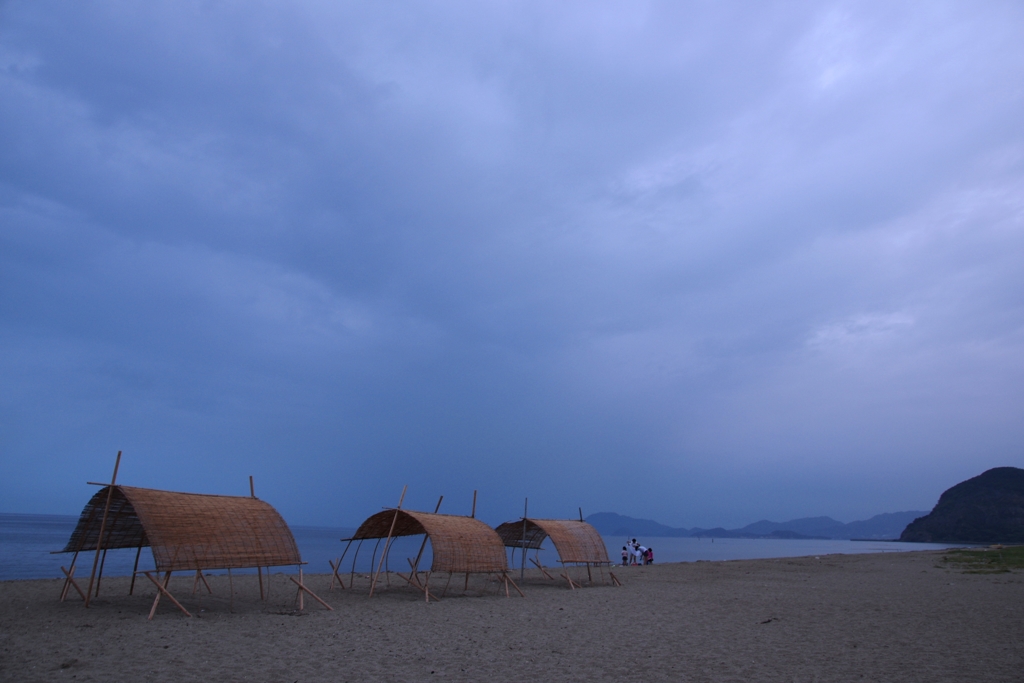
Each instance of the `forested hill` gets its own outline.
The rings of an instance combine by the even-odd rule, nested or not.
[[[1024,543],[1024,470],[1012,467],[1001,467],[992,469],[956,485],[944,492],[932,512],[909,524],[900,537],[901,541],[960,543]]]

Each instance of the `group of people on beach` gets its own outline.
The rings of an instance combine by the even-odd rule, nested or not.
[[[638,543],[636,537],[630,540],[627,540],[626,545],[622,546],[622,566],[639,565],[651,565],[654,561],[653,548],[646,547]]]

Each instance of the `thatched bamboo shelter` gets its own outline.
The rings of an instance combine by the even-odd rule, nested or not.
[[[525,564],[527,550],[532,549],[539,551],[545,539],[550,537],[563,567],[586,565],[588,576],[592,581],[591,567],[610,567],[606,546],[601,536],[593,526],[583,521],[525,518],[517,521],[506,522],[495,528],[505,547],[519,548],[523,554],[522,560]],[[549,578],[553,578],[535,557],[530,560]],[[566,572],[561,575],[568,581],[570,587],[574,588],[579,584]],[[609,571],[613,585],[618,583],[618,579]]]
[[[186,493],[113,485],[104,487],[93,496],[83,510],[76,527],[62,553],[75,553],[69,570],[65,570],[66,579],[60,599],[65,599],[70,588],[74,587],[88,604],[92,587],[92,576],[88,592],[84,594],[73,578],[79,552],[96,551],[98,561],[111,549],[136,548],[135,571],[143,547],[151,547],[156,572],[165,574],[162,580],[155,579],[149,571],[133,573],[130,592],[134,589],[135,574],[145,574],[159,589],[149,616],[154,614],[161,595],[165,596],[187,615],[192,615],[166,590],[171,574],[176,571],[195,572],[194,590],[199,581],[205,582],[202,571],[244,568],[256,568],[260,576],[261,596],[263,592],[262,568],[292,565],[299,566],[299,594],[306,592],[319,601],[302,583],[300,553],[288,525],[272,506],[254,496],[246,497]],[[100,561],[98,579],[102,578],[102,565]],[[97,579],[95,594],[100,593]]]
[[[362,542],[367,540],[386,541],[377,566],[377,575],[381,565],[387,562],[391,539],[398,537],[424,535],[424,540],[416,559],[409,559],[409,575],[397,574],[403,579],[423,592],[427,601],[432,597],[428,582],[432,573],[447,573],[449,583],[453,574],[465,574],[467,587],[470,574],[495,574],[505,585],[507,594],[509,584],[518,589],[508,576],[504,546],[495,531],[486,524],[472,517],[395,509],[386,509],[367,518],[359,527],[350,539],[341,539],[349,543],[335,567],[335,578],[340,579],[337,573],[346,554],[353,543],[357,544],[353,557],[351,574],[354,579],[356,559]],[[421,580],[419,565],[427,540],[431,543],[432,559],[431,568]],[[371,596],[377,581],[376,574],[370,592]],[[371,564],[376,561],[376,547]]]

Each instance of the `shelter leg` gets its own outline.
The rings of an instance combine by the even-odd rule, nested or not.
[[[421,587],[420,581],[419,581],[417,568],[415,564],[412,559],[408,558],[407,557],[407,561],[410,566],[410,583],[412,583],[418,587]]]
[[[229,609],[232,614],[233,612],[233,582],[231,570],[232,569],[228,568],[229,586]]]
[[[314,593],[300,581],[296,581],[295,577],[289,576],[289,579],[298,586],[298,591],[300,595],[304,592],[308,594],[328,610],[333,611],[333,608]]]
[[[299,578],[298,582],[299,588],[297,592],[297,595],[299,607],[299,611],[303,611],[304,609],[303,581],[302,565],[298,565],[298,574]]]
[[[262,568],[257,565],[257,571],[258,575],[260,592],[261,600],[264,600],[264,589],[262,573]]]
[[[468,590],[468,585],[470,573],[469,575],[468,571],[465,575],[465,579],[464,592]]]
[[[384,554],[387,554],[394,529],[397,522],[407,488],[407,484],[403,489],[402,494],[389,530],[385,545]],[[380,573],[381,565],[377,564],[377,569],[372,581],[369,595],[372,596]],[[382,556],[382,563],[384,559]]]
[[[360,540],[355,551],[351,568],[350,582],[350,586],[354,586],[354,576],[356,563],[359,551],[361,548],[363,542],[364,541]]]
[[[334,582],[336,578],[341,589],[345,589],[343,581],[339,574],[339,570],[341,565],[341,560],[339,559],[336,566],[332,561],[329,560],[329,564],[331,565],[332,569],[332,577],[329,591],[330,590],[333,591]]]
[[[506,579],[512,586],[520,595],[520,596],[525,598],[525,594],[521,590],[510,576],[505,572]]]
[[[150,572],[143,572],[152,583],[157,587],[158,591],[149,615],[148,619],[151,620],[156,610],[161,595],[164,595],[188,617],[193,617],[171,594],[167,589],[171,572],[167,571],[162,586],[161,582],[153,577]]]
[[[576,586],[570,575],[568,566],[563,563],[563,573],[560,575],[567,580],[569,584],[571,590],[574,590]]]
[[[400,572],[396,572],[396,575],[404,580],[412,586],[417,589],[423,591],[423,586],[414,575],[407,577]]]
[[[94,596],[98,597],[100,593],[100,585],[105,564],[105,559],[107,555],[107,550],[106,547],[103,551],[98,573],[96,581],[96,588]]]
[[[86,597],[86,595],[74,580],[73,577],[75,569],[74,563],[72,564],[71,569],[67,571],[62,565],[60,570],[66,575],[65,586],[62,592],[62,596],[61,601],[63,602],[66,598],[67,593],[70,587],[74,587],[84,601]]]
[[[430,572],[428,571],[425,575],[425,579],[423,584],[423,588],[426,602],[429,603],[430,599],[429,586]]]
[[[122,452],[118,451],[111,482],[109,486],[97,541],[97,546],[89,582],[89,587],[86,593],[85,606],[88,607],[90,602],[89,598],[92,594],[93,582],[96,572],[97,566],[104,543],[105,539],[105,530],[114,487],[116,483],[117,474]]]
[[[346,554],[352,543],[351,539],[346,545],[341,557],[337,560],[337,568],[335,572],[339,581],[341,581],[340,573],[340,568]],[[331,589],[333,591],[333,578],[332,576]],[[344,585],[342,581],[341,586],[344,590]]]
[[[138,548],[133,568],[132,576],[129,589],[129,595],[132,595],[134,587],[141,551],[143,546],[141,544]]]
[[[530,561],[538,567],[544,575],[550,580],[555,580],[553,576],[548,573],[541,563],[534,558],[531,558]]]
[[[593,583],[590,564],[589,561],[586,565],[588,576],[588,582]]]
[[[609,571],[609,574],[613,583],[613,585],[618,586],[622,586],[622,585],[618,578],[617,578],[613,572]]]
[[[445,596],[453,574],[452,572],[449,572],[449,576],[442,593],[442,598]]]
[[[61,602],[65,601],[70,588],[71,580],[68,576],[69,572],[72,577],[76,569],[76,565],[79,551],[76,551],[71,562],[69,570],[64,570],[62,566],[62,571],[64,571],[66,578],[60,594],[60,600]]]
[[[382,539],[378,538],[375,543],[371,558],[370,573],[373,575],[371,581],[371,595],[376,582],[377,575],[374,572],[374,568],[377,564],[376,557],[376,553],[379,547],[380,543]]]

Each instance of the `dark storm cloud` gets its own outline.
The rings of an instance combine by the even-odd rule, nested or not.
[[[414,506],[431,506],[440,492],[463,508],[479,487],[484,518],[515,515],[524,495],[545,515],[610,509],[679,524],[740,524],[757,518],[828,514],[847,519],[932,504],[944,487],[993,465],[1024,465],[1021,426],[1024,159],[1021,12],[1017,5],[641,5],[263,5],[10,3],[0,8],[0,368],[5,386],[0,412],[5,510],[72,511],[86,495],[79,482],[103,477],[117,448],[126,450],[125,481],[190,490],[243,491],[245,474],[255,474],[262,493],[297,522],[350,523],[388,503],[408,481]]]

